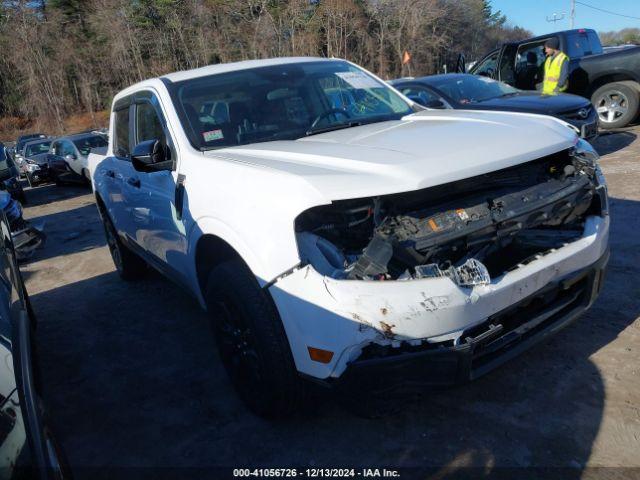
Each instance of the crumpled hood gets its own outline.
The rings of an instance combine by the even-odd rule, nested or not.
[[[289,141],[275,141],[227,148],[206,152],[205,156],[225,159],[301,177],[318,191],[327,201],[381,195],[416,190],[446,183],[490,172],[535,159],[570,147],[576,142],[576,133],[563,123],[550,117],[529,114],[479,111],[423,111],[396,121],[390,121],[349,128]]]

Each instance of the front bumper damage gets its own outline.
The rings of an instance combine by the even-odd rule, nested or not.
[[[598,294],[607,260],[609,216],[587,216],[582,237],[560,248],[551,250],[491,280],[489,284],[462,288],[447,277],[414,279],[407,281],[378,281],[334,279],[320,274],[309,264],[281,278],[269,287],[285,327],[296,366],[300,373],[329,383],[348,382],[356,384],[390,376],[403,384],[446,385],[478,377],[572,321],[591,304]],[[310,360],[308,346],[334,352],[328,364]]]
[[[386,347],[373,349],[350,364],[338,382],[347,388],[357,391],[382,392],[390,388],[397,394],[404,388],[409,392],[434,387],[450,386],[474,380],[496,368],[557,332],[577,319],[596,299],[602,286],[609,256],[608,250],[595,264],[552,283],[508,308],[489,317],[486,321],[465,333],[457,345],[433,344],[426,349],[416,348],[394,349]]]

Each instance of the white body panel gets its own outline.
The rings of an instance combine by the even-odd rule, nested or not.
[[[400,282],[339,281],[323,277],[308,266],[280,279],[280,275],[300,263],[293,226],[297,216],[305,210],[337,200],[411,191],[487,173],[531,160],[571,147],[578,137],[562,120],[531,114],[464,111],[423,111],[396,121],[372,124],[321,134],[299,140],[270,142],[199,152],[190,145],[163,81],[155,78],[133,86],[118,94],[114,100],[145,89],[157,95],[178,155],[175,172],[140,173],[114,157],[111,143],[105,157],[91,153],[89,162],[94,190],[101,196],[118,229],[175,272],[178,279],[204,304],[196,274],[195,253],[198,240],[204,235],[216,235],[234,248],[252,270],[261,285],[275,281],[270,290],[283,321],[298,370],[320,378],[340,375],[347,361],[364,343],[372,341],[389,342],[381,332],[380,321],[386,322],[400,338],[424,338],[452,335],[516,301],[562,275],[589,265],[603,253],[607,243],[608,221],[592,218],[582,239],[470,292],[460,288],[447,279],[429,279]],[[284,59],[224,65],[168,75],[173,81],[242,68],[309,59]],[[307,344],[337,352],[330,365],[310,361],[306,350]],[[174,194],[178,174],[184,175],[185,196],[182,220],[177,218]],[[127,182],[135,176],[143,186],[133,192]],[[114,138],[112,113],[110,139]]]

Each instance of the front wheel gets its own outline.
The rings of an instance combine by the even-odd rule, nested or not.
[[[608,83],[596,90],[592,96],[592,102],[595,107],[598,114],[599,124],[603,129],[609,129],[625,127],[635,119],[638,114],[638,109],[640,101],[638,92],[633,86],[625,82]]]
[[[220,357],[229,377],[237,392],[248,408],[258,415],[269,418],[287,416],[297,411],[301,403],[303,389],[294,364],[285,331],[274,304],[268,294],[261,289],[248,267],[239,259],[233,259],[217,265],[209,274],[206,293],[206,300]]]
[[[101,214],[103,221],[107,243],[115,266],[121,278],[128,281],[137,279],[143,276],[147,269],[146,263],[138,256],[127,248],[120,239],[114,225],[106,212],[101,210]]]

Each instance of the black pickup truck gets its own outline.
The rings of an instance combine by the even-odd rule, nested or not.
[[[559,38],[561,50],[567,54],[570,59],[570,71],[568,92],[583,96],[591,100],[598,113],[600,126],[604,128],[620,128],[630,123],[638,116],[640,99],[640,47],[632,47],[604,53],[600,40],[596,32],[590,29],[577,29],[553,33],[513,43],[507,43],[488,54],[469,69],[469,73],[487,76],[504,82],[523,90],[534,90],[540,88],[543,77],[543,65],[545,60],[544,42],[552,36]]]

